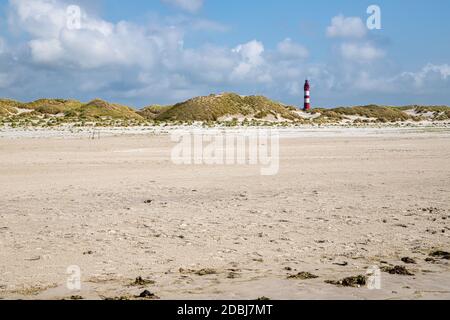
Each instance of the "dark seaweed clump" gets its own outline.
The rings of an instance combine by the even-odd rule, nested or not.
[[[367,281],[367,277],[362,275],[357,275],[359,276],[354,276],[345,278],[341,280],[336,281],[332,280],[326,280],[325,283],[346,287],[356,287],[358,288],[366,285]]]
[[[315,275],[308,272],[300,272],[300,273],[293,275],[289,275],[288,278],[289,279],[306,280],[311,279],[315,279],[319,277]]]
[[[412,273],[407,269],[403,266],[398,266],[390,267],[392,266],[387,266],[380,269],[384,272],[386,272],[390,274],[403,275],[409,276],[413,276],[414,274]]]

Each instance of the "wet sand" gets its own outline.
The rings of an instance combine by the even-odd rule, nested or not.
[[[432,258],[428,255],[435,250],[450,251],[450,136],[449,132],[381,132],[371,135],[350,132],[337,135],[287,135],[281,139],[280,172],[274,176],[261,176],[258,166],[179,166],[171,162],[170,155],[174,144],[167,135],[147,135],[105,136],[98,140],[90,140],[87,136],[20,138],[2,137],[0,141],[0,299],[60,299],[80,296],[87,299],[124,298],[132,299],[146,289],[163,299],[255,299],[263,296],[274,299],[450,299],[450,261],[439,256]],[[329,284],[324,281],[365,274],[370,266],[390,266],[405,266],[414,276],[381,273],[381,289],[349,288]],[[67,289],[67,267],[77,265],[81,271],[81,292]],[[287,278],[304,270],[319,277],[305,280]],[[152,281],[142,285],[132,285],[138,276]],[[417,264],[406,264],[400,260],[404,257],[413,258]]]

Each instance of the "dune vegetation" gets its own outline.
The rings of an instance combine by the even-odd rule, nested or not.
[[[169,109],[173,107],[171,106],[152,105],[137,111],[138,114],[144,118],[150,120],[154,120],[160,115]]]
[[[264,119],[271,116],[275,119],[293,120],[301,118],[293,112],[294,109],[268,99],[262,96],[242,96],[231,93],[224,93],[224,94],[201,97],[194,98],[184,102],[176,104],[173,107],[169,108],[157,116],[156,119],[162,121],[220,121],[221,117],[232,116],[240,116],[259,119]]]
[[[26,126],[37,126],[50,127],[70,123],[81,126],[88,125],[138,125],[147,121],[133,109],[122,105],[109,103],[105,101],[97,99],[87,103],[83,103],[76,100],[52,99],[40,99],[35,101],[27,103],[21,103],[11,100],[0,100],[0,124],[8,124],[13,127]]]
[[[140,110],[119,104],[111,103],[98,99],[85,103],[76,100],[54,99],[41,99],[27,103],[6,99],[0,99],[0,126],[21,127],[52,127],[64,125],[81,126],[136,126],[170,124],[180,124],[189,125],[195,123],[201,123],[205,126],[235,126],[239,125],[250,126],[282,126],[310,124],[314,125],[329,124],[352,124],[356,125],[429,121],[434,122],[441,122],[450,121],[450,106],[421,106],[415,105],[399,107],[374,105],[331,108],[318,108],[305,112],[293,106],[288,106],[261,96],[242,96],[232,93],[221,94],[198,97],[173,105],[166,106],[158,105],[151,105]]]

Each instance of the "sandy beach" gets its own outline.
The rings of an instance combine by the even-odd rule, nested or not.
[[[450,260],[429,254],[438,250],[450,252],[450,129],[342,129],[291,129],[283,132],[280,143],[280,170],[276,176],[262,176],[258,166],[174,165],[170,156],[174,143],[165,132],[103,132],[99,139],[91,140],[89,134],[69,134],[4,132],[0,135],[0,299],[67,299],[77,296],[87,299],[133,299],[146,289],[163,299],[256,299],[262,296],[275,299],[450,299]],[[365,274],[369,267],[387,268],[403,265],[412,275],[392,274],[382,271],[380,289],[349,288],[324,282]],[[81,290],[69,290],[67,283],[69,266],[79,266],[81,273]],[[318,277],[313,279],[288,278],[301,272],[308,272]],[[405,263],[401,258],[410,258],[416,263]],[[139,276],[143,282],[134,283]]]

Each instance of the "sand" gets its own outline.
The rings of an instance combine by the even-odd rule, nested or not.
[[[91,140],[88,134],[71,134],[3,132],[0,143],[0,299],[61,299],[80,296],[86,299],[126,298],[132,299],[146,289],[163,299],[255,299],[263,296],[275,299],[450,299],[450,261],[439,257],[425,261],[434,250],[450,251],[450,131],[420,129],[313,129],[303,130],[289,129],[281,137],[280,172],[274,176],[261,176],[258,166],[182,166],[173,164],[169,156],[174,145],[167,134],[124,132],[102,135],[101,139]],[[415,276],[394,275],[382,271],[380,290],[341,287],[324,282],[364,274],[370,266],[389,266],[406,266]],[[79,266],[81,273],[81,290],[69,290],[67,268],[74,265]],[[319,278],[303,280],[287,278],[300,272],[310,272]],[[153,281],[140,286],[132,284],[138,276]],[[400,260],[404,257],[413,258],[417,264],[406,264]]]

